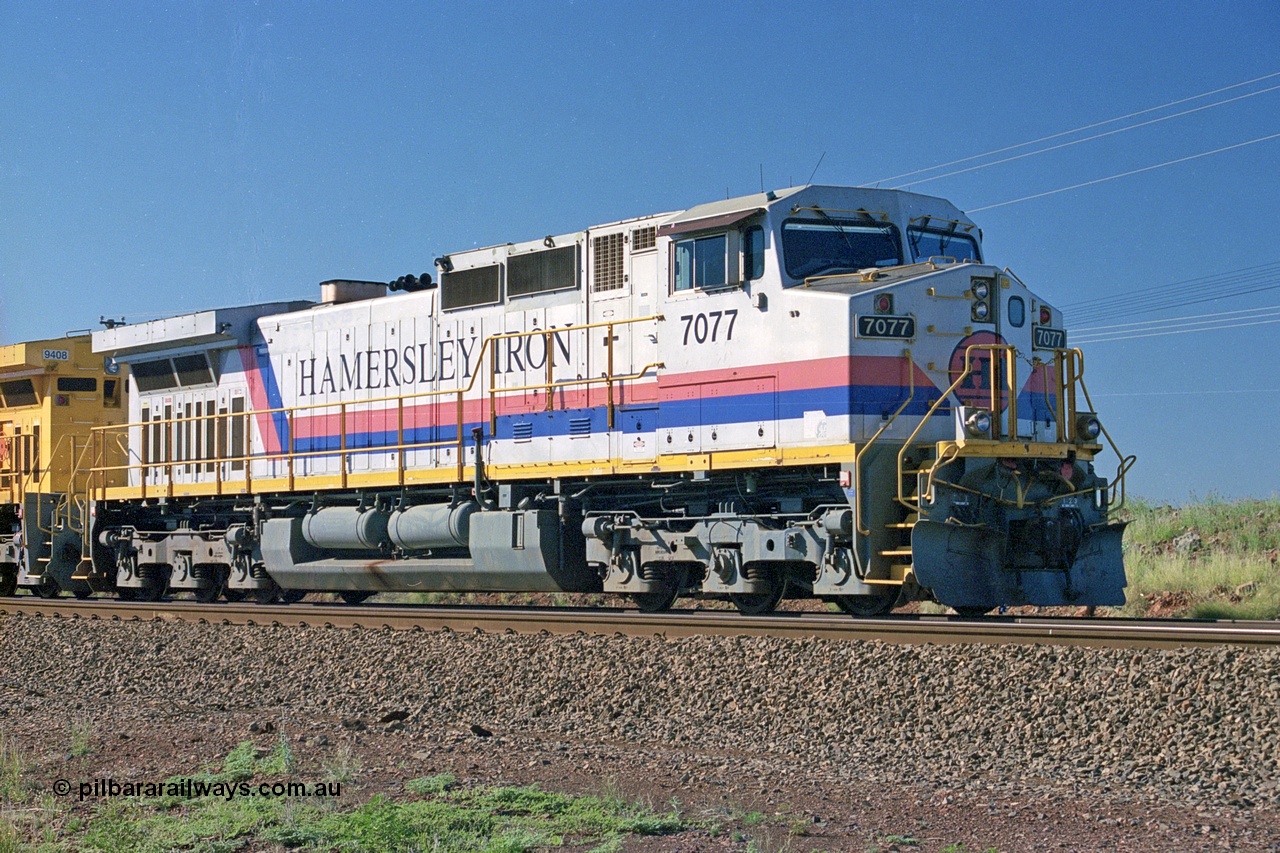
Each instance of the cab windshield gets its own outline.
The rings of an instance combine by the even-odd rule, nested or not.
[[[912,226],[907,229],[908,240],[914,261],[925,261],[932,257],[951,257],[958,261],[970,260],[980,261],[976,241],[970,236],[956,232],[952,229],[934,228],[923,228]]]
[[[855,222],[824,217],[820,220],[791,220],[782,225],[782,246],[787,276],[796,279],[853,272],[870,267],[888,267],[901,265],[903,261],[901,240],[897,228],[889,223],[870,224],[864,221]]]

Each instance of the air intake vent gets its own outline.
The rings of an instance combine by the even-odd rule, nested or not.
[[[577,246],[572,245],[559,248],[510,257],[508,261],[508,296],[512,297],[578,287],[578,269]]]
[[[604,235],[593,238],[593,267],[592,292],[600,292],[620,289],[624,288],[625,278],[623,261],[624,237],[622,233]]]
[[[590,436],[592,431],[590,417],[579,417],[577,418],[571,418],[569,424],[569,433],[571,437],[583,437]]]
[[[440,284],[442,307],[447,310],[483,305],[495,304],[501,301],[501,266],[496,264],[465,270],[461,270],[442,274]]]
[[[531,422],[517,422],[513,424],[513,439],[518,442],[526,442],[531,440],[533,433],[533,426]]]
[[[655,248],[656,244],[656,227],[642,228],[631,231],[631,249],[633,253]]]

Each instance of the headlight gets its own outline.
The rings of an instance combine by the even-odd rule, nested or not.
[[[976,302],[973,306],[972,314],[975,319],[984,320],[988,318],[990,311],[988,303],[984,302]]]
[[[1083,414],[1078,417],[1076,434],[1078,438],[1093,441],[1097,439],[1101,433],[1102,429],[1099,419],[1095,416],[1091,414]]]
[[[975,437],[989,437],[992,425],[992,418],[990,412],[983,410],[976,410],[969,414],[965,423],[966,430]]]
[[[980,300],[984,300],[990,295],[990,286],[988,281],[984,279],[974,279],[971,286],[972,292],[976,299]]]

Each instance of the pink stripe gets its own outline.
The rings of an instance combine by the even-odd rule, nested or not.
[[[254,411],[259,435],[263,438],[264,448],[268,453],[277,453],[281,451],[280,441],[275,429],[271,414],[262,412],[270,408],[264,383],[258,367],[255,348],[251,346],[238,347],[243,372],[249,389],[249,393]]]
[[[699,386],[710,384],[740,388],[729,393],[748,393],[766,390],[749,388],[753,380],[776,377],[777,392],[809,390],[850,385],[901,387],[908,383],[902,358],[887,356],[847,356],[803,361],[721,369],[660,376],[656,380],[629,383],[614,388],[614,402],[619,405],[644,402],[676,401],[700,394]],[[404,410],[404,426],[408,428],[456,424],[456,398],[444,394],[438,401],[406,404]],[[589,388],[557,389],[553,396],[554,409],[582,409],[605,405],[608,391],[603,385]],[[545,394],[541,392],[518,392],[503,396],[500,391],[495,407],[498,415],[528,414],[545,411]],[[297,416],[293,424],[298,439],[337,434],[340,416],[336,413]],[[480,399],[471,398],[464,401],[464,423],[473,423],[489,419],[489,400],[486,396]],[[352,432],[355,424],[384,423],[384,431],[395,431],[396,409],[392,405],[378,421],[352,419],[370,417],[370,413],[347,413],[347,431]],[[927,374],[913,362],[917,390],[937,388]]]

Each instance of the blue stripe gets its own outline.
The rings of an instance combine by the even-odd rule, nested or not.
[[[262,382],[267,398],[267,404],[269,409],[282,409],[284,404],[278,381],[273,368],[268,347],[264,345],[257,345],[255,349],[255,358],[258,372]],[[289,446],[290,440],[288,418],[286,412],[278,411],[272,414],[273,425],[280,442],[280,447],[285,448]]]
[[[782,392],[768,392],[702,400],[671,401],[641,406],[648,411],[657,410],[657,429],[802,419],[805,412],[821,410],[830,418],[856,415],[891,416],[910,392],[905,387],[883,386],[852,386]],[[496,436],[488,436],[488,421],[464,424],[463,434],[469,443],[473,427],[484,427],[486,438],[515,439],[517,424],[526,425],[520,437],[539,438],[589,434],[596,435],[608,432],[606,407],[499,416]],[[457,427],[453,423],[404,429],[404,443],[457,444]],[[369,449],[394,446],[397,442],[396,430],[348,433],[348,450]],[[299,437],[294,443],[295,452],[337,451],[340,443],[338,436]],[[902,414],[922,417],[941,396],[937,388],[917,389],[915,397]],[[945,404],[937,410],[938,415],[948,413],[951,407]],[[619,410],[620,417],[628,410],[624,407]],[[621,423],[615,423],[615,429],[622,429]]]

